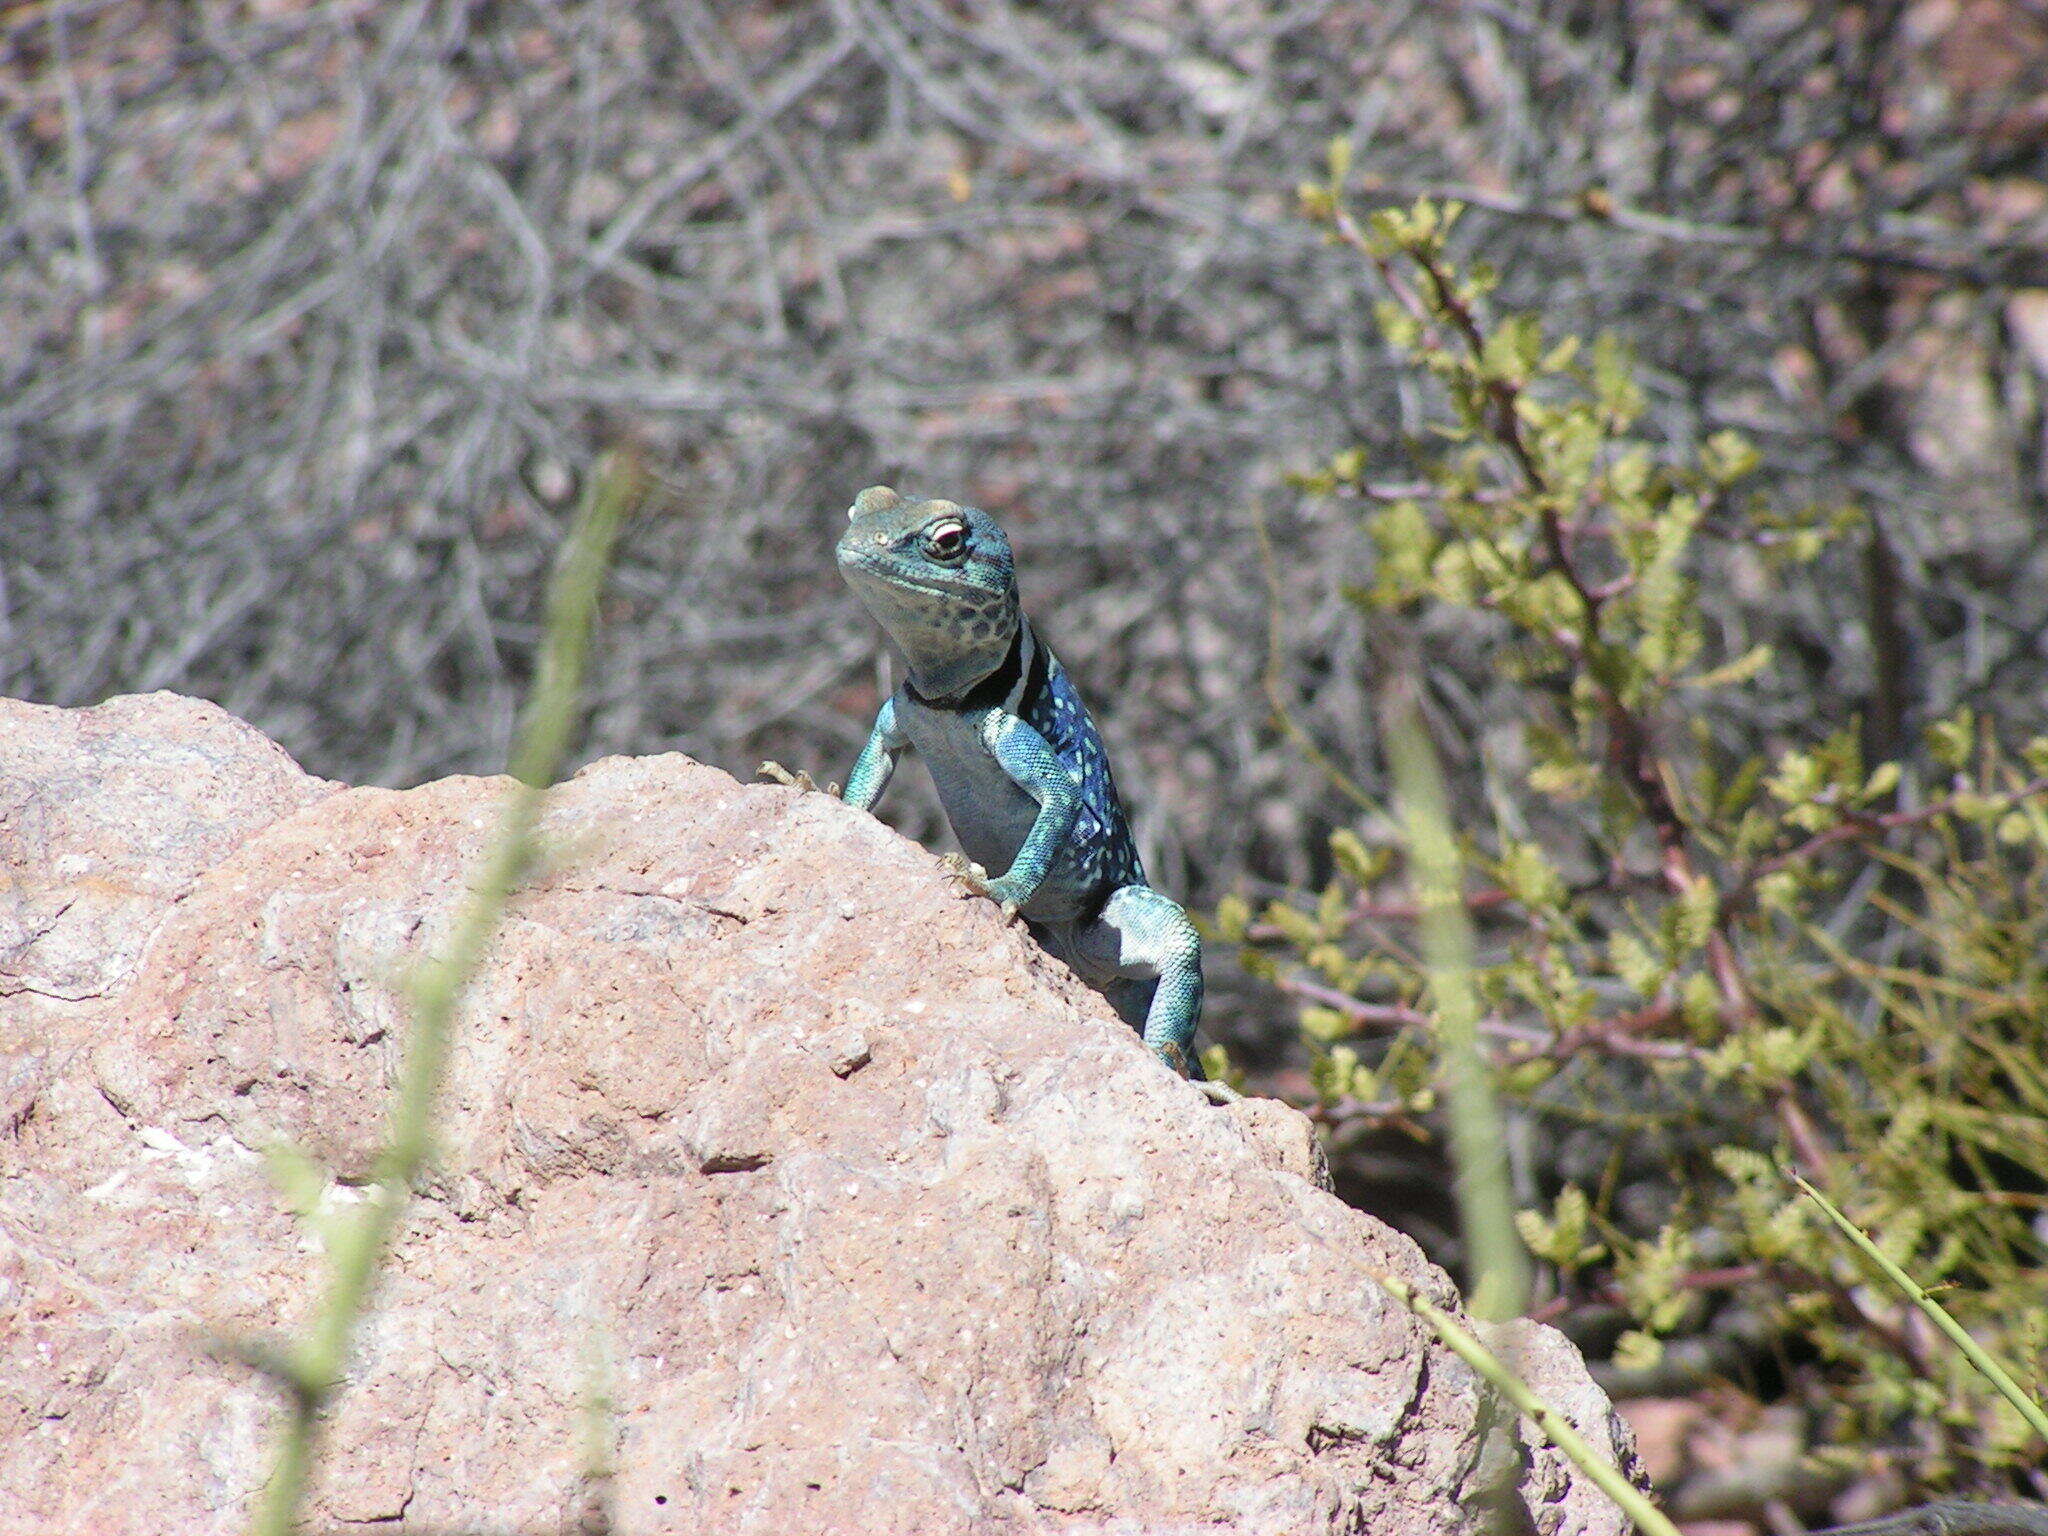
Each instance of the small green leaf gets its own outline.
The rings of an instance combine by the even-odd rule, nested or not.
[[[1348,1013],[1326,1006],[1315,1005],[1302,1008],[1298,1016],[1300,1031],[1309,1039],[1325,1043],[1346,1038],[1356,1033],[1356,1025]]]
[[[1332,137],[1327,147],[1327,162],[1330,182],[1334,186],[1341,185],[1347,177],[1352,164],[1352,146],[1347,136]]]
[[[1505,1069],[1502,1079],[1504,1091],[1510,1095],[1525,1096],[1534,1092],[1555,1076],[1558,1070],[1558,1062],[1548,1056],[1538,1056],[1513,1064]]]
[[[1348,1086],[1350,1075],[1350,1065],[1356,1061],[1355,1053],[1344,1047],[1338,1047],[1310,1061],[1309,1080],[1323,1101],[1331,1101],[1343,1096]]]
[[[1799,751],[1789,751],[1780,759],[1776,770],[1766,782],[1766,787],[1774,797],[1788,807],[1808,803],[1825,784],[1825,772],[1822,764],[1814,755]]]
[[[1946,719],[1934,722],[1927,728],[1926,739],[1929,752],[1942,766],[1961,771],[1971,755],[1975,739],[1975,715],[1969,707],[1965,706]]]
[[[1869,802],[1887,796],[1898,786],[1901,776],[1901,768],[1897,762],[1886,762],[1878,766],[1868,777],[1858,797],[1860,801]]]
[[[1760,454],[1739,432],[1725,429],[1715,433],[1703,444],[1700,459],[1702,470],[1710,479],[1723,486],[1731,485],[1753,473],[1760,463]]]
[[[1526,780],[1533,791],[1561,801],[1582,800],[1595,789],[1600,781],[1599,771],[1590,764],[1576,763],[1542,763],[1529,770]]]
[[[1688,680],[1693,687],[1716,688],[1735,685],[1751,680],[1768,666],[1773,656],[1773,648],[1768,644],[1758,644],[1739,657],[1707,672],[1696,675]]]
[[[1340,936],[1348,925],[1349,895],[1342,882],[1333,879],[1325,887],[1318,901],[1316,923],[1318,937],[1328,939]]]
[[[1314,946],[1304,956],[1305,963],[1318,972],[1327,983],[1341,987],[1349,977],[1350,961],[1342,948],[1334,943],[1325,942]]]
[[[1540,370],[1546,374],[1558,374],[1568,369],[1578,353],[1581,343],[1576,335],[1566,335],[1541,359]]]
[[[1717,817],[1728,819],[1736,817],[1750,805],[1762,780],[1766,764],[1762,757],[1752,757],[1745,761],[1722,790],[1715,804]]]
[[[1402,500],[1375,514],[1368,522],[1368,531],[1378,552],[1377,588],[1390,600],[1405,600],[1417,595],[1430,583],[1432,562],[1438,546],[1438,536],[1417,502]]]
[[[1348,1096],[1371,1102],[1380,1095],[1378,1077],[1361,1062],[1356,1051],[1348,1046],[1338,1045],[1316,1059],[1310,1066],[1311,1083],[1326,1102]]]
[[[1504,888],[1519,901],[1533,910],[1553,909],[1563,898],[1564,882],[1542,848],[1534,842],[1506,839],[1501,857],[1496,864],[1496,876]]]
[[[1608,469],[1608,486],[1612,496],[1626,502],[1633,502],[1642,497],[1650,485],[1652,473],[1652,459],[1647,450],[1640,447],[1633,447],[1619,455]]]
[[[1632,423],[1642,406],[1642,394],[1635,380],[1633,361],[1624,345],[1613,334],[1603,334],[1595,340],[1593,351],[1592,382],[1595,399],[1603,413],[1623,428]]]
[[[1703,972],[1694,972],[1686,977],[1680,988],[1680,1012],[1687,1025],[1696,1031],[1703,1032],[1718,1025],[1721,1005],[1719,993],[1711,979]]]
[[[1341,828],[1330,835],[1329,844],[1334,859],[1344,875],[1360,888],[1369,887],[1381,877],[1391,863],[1391,851],[1383,849],[1376,852],[1367,847],[1357,833],[1348,828]]]
[[[1586,1240],[1590,1224],[1590,1203],[1579,1186],[1569,1184],[1558,1194],[1549,1217],[1532,1210],[1521,1210],[1514,1215],[1517,1229],[1532,1254],[1565,1270],[1576,1269],[1605,1255],[1604,1245]]]
[[[1240,895],[1233,893],[1223,897],[1218,903],[1215,914],[1215,922],[1219,936],[1226,942],[1241,943],[1245,940],[1252,917],[1250,904]]]
[[[1542,341],[1539,321],[1533,315],[1521,314],[1505,318],[1486,336],[1482,345],[1481,368],[1488,377],[1519,384],[1535,370],[1541,355]]]
[[[1800,878],[1792,869],[1780,869],[1764,876],[1756,882],[1756,893],[1759,904],[1768,910],[1791,914],[1796,911],[1802,888]]]
[[[1617,1267],[1617,1278],[1630,1312],[1645,1329],[1658,1334],[1667,1333],[1681,1321],[1691,1298],[1678,1284],[1693,1261],[1694,1243],[1690,1233],[1676,1223],[1665,1225],[1654,1242],[1637,1246]]]
[[[1719,895],[1711,881],[1704,876],[1696,875],[1668,910],[1672,914],[1668,936],[1676,954],[1687,954],[1702,948],[1712,933],[1719,914]]]
[[[1718,1171],[1731,1182],[1739,1185],[1774,1186],[1778,1178],[1777,1170],[1769,1158],[1754,1149],[1729,1145],[1712,1148],[1711,1159]]]
[[[1664,963],[1639,939],[1627,930],[1615,929],[1608,937],[1609,963],[1618,978],[1639,997],[1651,997],[1658,991],[1667,972]]]
[[[1321,936],[1315,920],[1305,913],[1284,902],[1275,901],[1269,904],[1264,914],[1265,923],[1279,930],[1288,941],[1304,948],[1318,941]]]
[[[1661,1361],[1664,1350],[1663,1342],[1653,1334],[1637,1329],[1623,1331],[1616,1340],[1612,1350],[1611,1363],[1615,1370],[1633,1372],[1650,1370]]]

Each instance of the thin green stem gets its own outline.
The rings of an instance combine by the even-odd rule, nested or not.
[[[1295,718],[1284,697],[1283,678],[1285,610],[1277,557],[1263,508],[1255,497],[1250,508],[1268,591],[1268,637],[1266,664],[1262,671],[1262,687],[1276,723],[1335,788],[1363,810],[1376,813],[1378,804],[1308,733]]]
[[[576,726],[576,705],[593,616],[621,518],[636,493],[637,473],[630,461],[612,458],[596,477],[551,585],[542,655],[511,766],[516,781],[503,806],[500,827],[468,892],[441,956],[418,967],[409,990],[414,1023],[394,1096],[386,1145],[377,1157],[365,1200],[350,1217],[327,1223],[327,1284],[306,1336],[284,1353],[280,1371],[289,1392],[289,1416],[253,1528],[257,1536],[287,1536],[295,1529],[312,1467],[318,1424],[342,1381],[351,1342],[418,1179],[431,1155],[433,1107],[454,1039],[454,1021],[464,990],[481,963],[512,893],[536,852],[535,831],[545,790],[557,774]]]
[[[1609,1496],[1646,1536],[1681,1536],[1677,1527],[1584,1439],[1562,1415],[1545,1403],[1478,1340],[1441,1309],[1422,1297],[1412,1285],[1394,1277],[1377,1277],[1381,1287],[1430,1327],[1442,1342],[1506,1397],[1536,1428],[1541,1434]]]
[[[1850,1243],[1929,1319],[2010,1404],[2042,1440],[2048,1443],[2048,1411],[2019,1385],[2007,1369],[1977,1342],[1924,1288],[1890,1258],[1811,1183],[1796,1173],[1786,1171],[1786,1177],[1821,1210]]]
[[[1529,1282],[1527,1255],[1514,1225],[1512,1196],[1498,1110],[1480,1040],[1481,1007],[1473,978],[1473,937],[1462,889],[1462,862],[1449,815],[1441,768],[1420,719],[1410,684],[1390,687],[1383,711],[1383,733],[1407,841],[1441,1069],[1446,1085],[1460,1218],[1470,1270],[1469,1309],[1476,1316],[1495,1321],[1519,1315],[1526,1304]]]

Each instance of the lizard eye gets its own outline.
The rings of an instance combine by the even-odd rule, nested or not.
[[[933,558],[946,562],[956,561],[964,556],[967,546],[967,529],[964,523],[956,519],[948,519],[932,526],[925,534],[926,551]]]

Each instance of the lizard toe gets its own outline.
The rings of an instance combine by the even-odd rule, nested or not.
[[[803,792],[816,792],[821,788],[806,771],[800,770],[792,772],[775,761],[763,761],[757,770],[757,776],[770,779]]]
[[[984,896],[991,894],[991,883],[985,868],[958,851],[946,854],[942,861],[947,871],[947,878],[959,884],[970,894]]]

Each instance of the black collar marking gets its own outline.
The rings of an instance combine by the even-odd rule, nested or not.
[[[1021,716],[1029,701],[1040,694],[1046,683],[1048,653],[1036,640],[1027,621],[1021,619],[1004,662],[961,695],[946,699],[932,699],[918,692],[913,683],[906,681],[905,688],[913,701],[928,707],[956,711],[1000,707]]]

